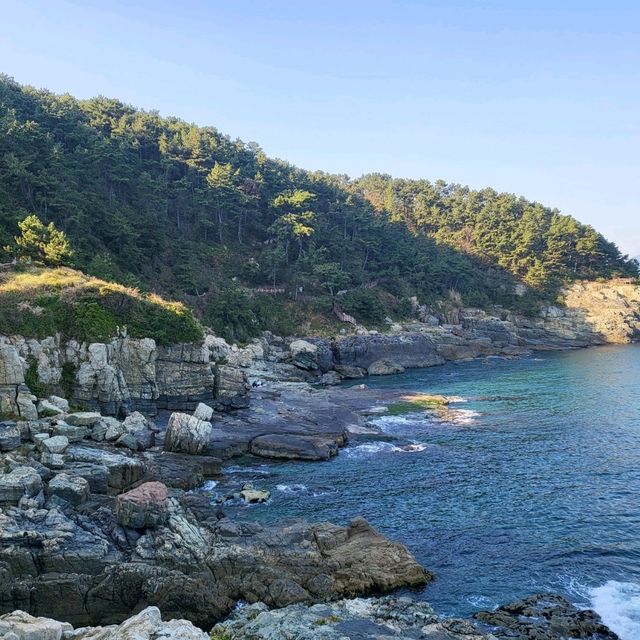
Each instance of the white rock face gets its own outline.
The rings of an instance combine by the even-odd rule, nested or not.
[[[162,621],[159,609],[155,607],[148,607],[139,613],[120,624],[106,627],[87,627],[74,630],[72,625],[47,618],[38,618],[21,611],[16,611],[0,616],[0,637],[5,638],[13,634],[17,640],[210,640],[210,636],[186,620],[174,620],[167,622]]]
[[[175,412],[170,416],[165,437],[164,449],[168,451],[192,454],[198,455],[203,453],[207,448],[212,429],[211,423],[183,413]]]
[[[214,413],[213,409],[204,403],[200,402],[197,406],[194,412],[193,416],[201,420],[206,421],[210,421]]]

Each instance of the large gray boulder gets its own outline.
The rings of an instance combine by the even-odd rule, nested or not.
[[[134,412],[127,417],[122,424],[125,433],[133,437],[137,445],[137,450],[145,450],[154,446],[155,442],[155,428],[153,424],[146,419],[144,415],[139,412]]]
[[[209,443],[209,439],[212,432],[212,427],[211,423],[200,420],[194,416],[178,412],[174,412],[170,417],[165,435],[164,448],[167,451],[199,455],[206,451]]]
[[[373,376],[378,375],[390,375],[404,372],[404,367],[398,363],[388,359],[383,359],[373,362],[367,369],[368,374]]]
[[[0,425],[0,452],[8,452],[14,450],[20,446],[21,440],[21,435],[20,430],[17,424],[9,422],[2,422]]]
[[[41,477],[34,468],[27,466],[22,466],[16,468],[9,473],[0,475],[0,505],[17,505],[23,497],[30,498],[36,497],[42,490],[43,486]]]
[[[76,506],[85,503],[90,494],[89,483],[85,478],[72,476],[66,473],[60,473],[53,478],[49,483],[47,489],[47,494],[52,501],[58,503],[67,503]]]
[[[344,443],[344,436],[333,437],[327,436],[311,436],[288,434],[275,434],[260,435],[250,442],[250,453],[262,457],[278,459],[294,459],[316,461],[329,459],[337,454],[340,445]]]
[[[305,340],[299,339],[291,342],[289,346],[291,353],[292,361],[294,365],[302,369],[309,370],[316,370],[319,368],[318,359],[318,346],[315,345]]]

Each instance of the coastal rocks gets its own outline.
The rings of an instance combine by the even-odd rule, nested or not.
[[[347,438],[343,435],[336,437],[311,436],[275,433],[264,435],[253,439],[250,444],[250,452],[255,455],[266,458],[310,460],[310,461],[327,460],[336,455],[340,446],[344,444]]]
[[[564,638],[571,638],[589,640],[618,640],[618,636],[605,626],[595,611],[579,609],[559,594],[537,594],[510,604],[504,605],[493,611],[478,612],[473,616],[478,620],[492,627],[492,631],[497,638],[520,640],[560,640]]]
[[[116,497],[115,510],[118,521],[122,526],[136,529],[155,528],[165,523],[168,516],[168,500],[167,487],[159,482],[147,482],[138,487]]]
[[[451,619],[439,619],[428,603],[415,601],[409,598],[382,597],[364,599],[360,598],[310,606],[297,604],[271,611],[261,602],[235,611],[228,620],[215,626],[211,635],[234,640],[274,640],[284,638],[303,638],[307,640],[364,640],[421,638],[425,640],[481,640],[487,637],[467,621]]]
[[[356,379],[363,378],[368,372],[363,368],[351,365],[336,364],[334,368],[337,373],[344,379]]]
[[[63,410],[59,407],[46,399],[42,399],[38,402],[37,406],[38,416],[51,416],[63,414]]]
[[[0,475],[0,506],[12,505],[16,505],[20,502],[22,498],[35,498],[42,491],[43,485],[41,477],[34,468],[27,466],[21,466],[14,469],[9,473]]]
[[[18,610],[11,613],[0,616],[0,637],[12,640],[58,640],[69,637],[69,633],[73,632],[73,627],[69,624],[46,618],[36,617],[30,615],[23,611]]]
[[[318,361],[318,346],[304,340],[299,339],[291,342],[289,348],[291,352],[292,362],[294,365],[302,369],[311,370],[316,370],[319,368]]]
[[[37,408],[34,403],[36,399],[30,392],[25,383],[23,362],[17,349],[13,345],[0,344],[0,415],[14,416],[29,420],[38,418]]]
[[[134,412],[127,416],[122,425],[124,432],[119,438],[120,442],[123,437],[130,436],[133,440],[133,446],[127,444],[132,450],[145,450],[154,446],[155,442],[155,426],[145,418],[145,416],[138,412]]]
[[[14,423],[0,423],[0,452],[8,452],[16,449],[20,446],[21,440],[21,435],[19,427]]]
[[[251,483],[246,483],[242,488],[242,489],[239,493],[239,497],[244,501],[250,504],[262,503],[267,501],[270,497],[270,492],[263,490],[255,489]]]
[[[0,637],[14,640],[210,640],[211,637],[185,620],[162,621],[160,611],[155,607],[148,607],[118,626],[98,627],[84,627],[74,631],[71,624],[59,622],[49,618],[35,617],[18,610],[0,617]]]
[[[47,489],[47,494],[52,501],[58,504],[62,503],[64,505],[65,502],[75,506],[81,505],[88,499],[90,491],[88,481],[81,477],[75,477],[65,473],[60,473],[53,478],[49,483]]]
[[[212,408],[207,405],[203,403],[199,403],[194,411],[193,416],[198,419],[204,421],[210,421],[213,416],[214,412]]]
[[[41,445],[44,451],[53,454],[59,454],[64,453],[69,445],[69,439],[65,436],[53,436],[55,437],[46,438],[41,441]]]
[[[366,370],[379,360],[388,360],[394,362],[403,367],[426,367],[443,363],[444,359],[438,354],[434,343],[429,336],[421,333],[407,333],[397,335],[377,334],[362,336],[353,336],[336,339],[334,346],[334,357],[336,364],[355,366]]]
[[[374,362],[368,367],[367,371],[369,375],[389,375],[401,373],[405,370],[403,366],[395,362],[388,359],[382,359]]]
[[[90,427],[101,421],[103,416],[98,412],[75,412],[77,413],[72,413],[66,416],[65,420],[69,425]]]
[[[211,423],[200,420],[194,416],[190,416],[182,413],[173,413],[170,417],[165,435],[164,449],[168,451],[198,455],[206,451],[212,431],[212,427]]]
[[[219,364],[215,368],[215,384],[214,388],[215,408],[220,411],[226,411],[246,408],[249,404],[249,396],[250,386],[245,372],[232,366]]]

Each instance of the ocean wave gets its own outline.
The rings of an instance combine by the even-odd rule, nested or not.
[[[201,491],[208,493],[211,493],[218,484],[218,482],[213,480],[209,480],[207,481],[206,481],[199,487]]]
[[[276,486],[276,490],[282,493],[287,494],[299,494],[308,492],[308,488],[306,485],[299,483],[289,484],[291,485],[283,484],[279,484]]]
[[[257,467],[237,465],[232,465],[227,467],[223,467],[222,470],[223,474],[235,474],[258,475],[262,475],[266,476],[271,475],[271,471],[269,471],[263,464],[261,467]]]
[[[345,455],[349,458],[358,458],[383,453],[412,453],[422,451],[426,449],[426,445],[419,443],[410,443],[400,446],[387,442],[372,442],[345,449],[341,455]]]
[[[592,606],[601,617],[604,623],[616,633],[617,633],[621,640],[638,640],[640,636],[640,584],[636,583],[611,580],[602,585],[591,590],[591,600]]]
[[[408,427],[415,427],[416,423],[416,415],[412,417],[398,416],[383,416],[369,421],[385,433],[394,433],[403,428]]]
[[[462,426],[466,426],[471,425],[477,422],[477,418],[480,417],[481,413],[477,411],[468,409],[446,409],[441,412],[437,419],[439,422]]]

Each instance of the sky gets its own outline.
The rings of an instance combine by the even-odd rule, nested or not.
[[[640,198],[635,191],[640,173],[640,7],[638,1],[456,0],[341,0],[240,0],[124,1],[0,0],[0,70],[23,83],[85,98],[101,94],[203,125],[212,125],[235,138],[258,142],[268,155],[283,158],[301,167],[357,176],[370,172],[388,173],[398,177],[436,179],[515,193],[558,209],[594,226],[632,256],[640,254]]]

